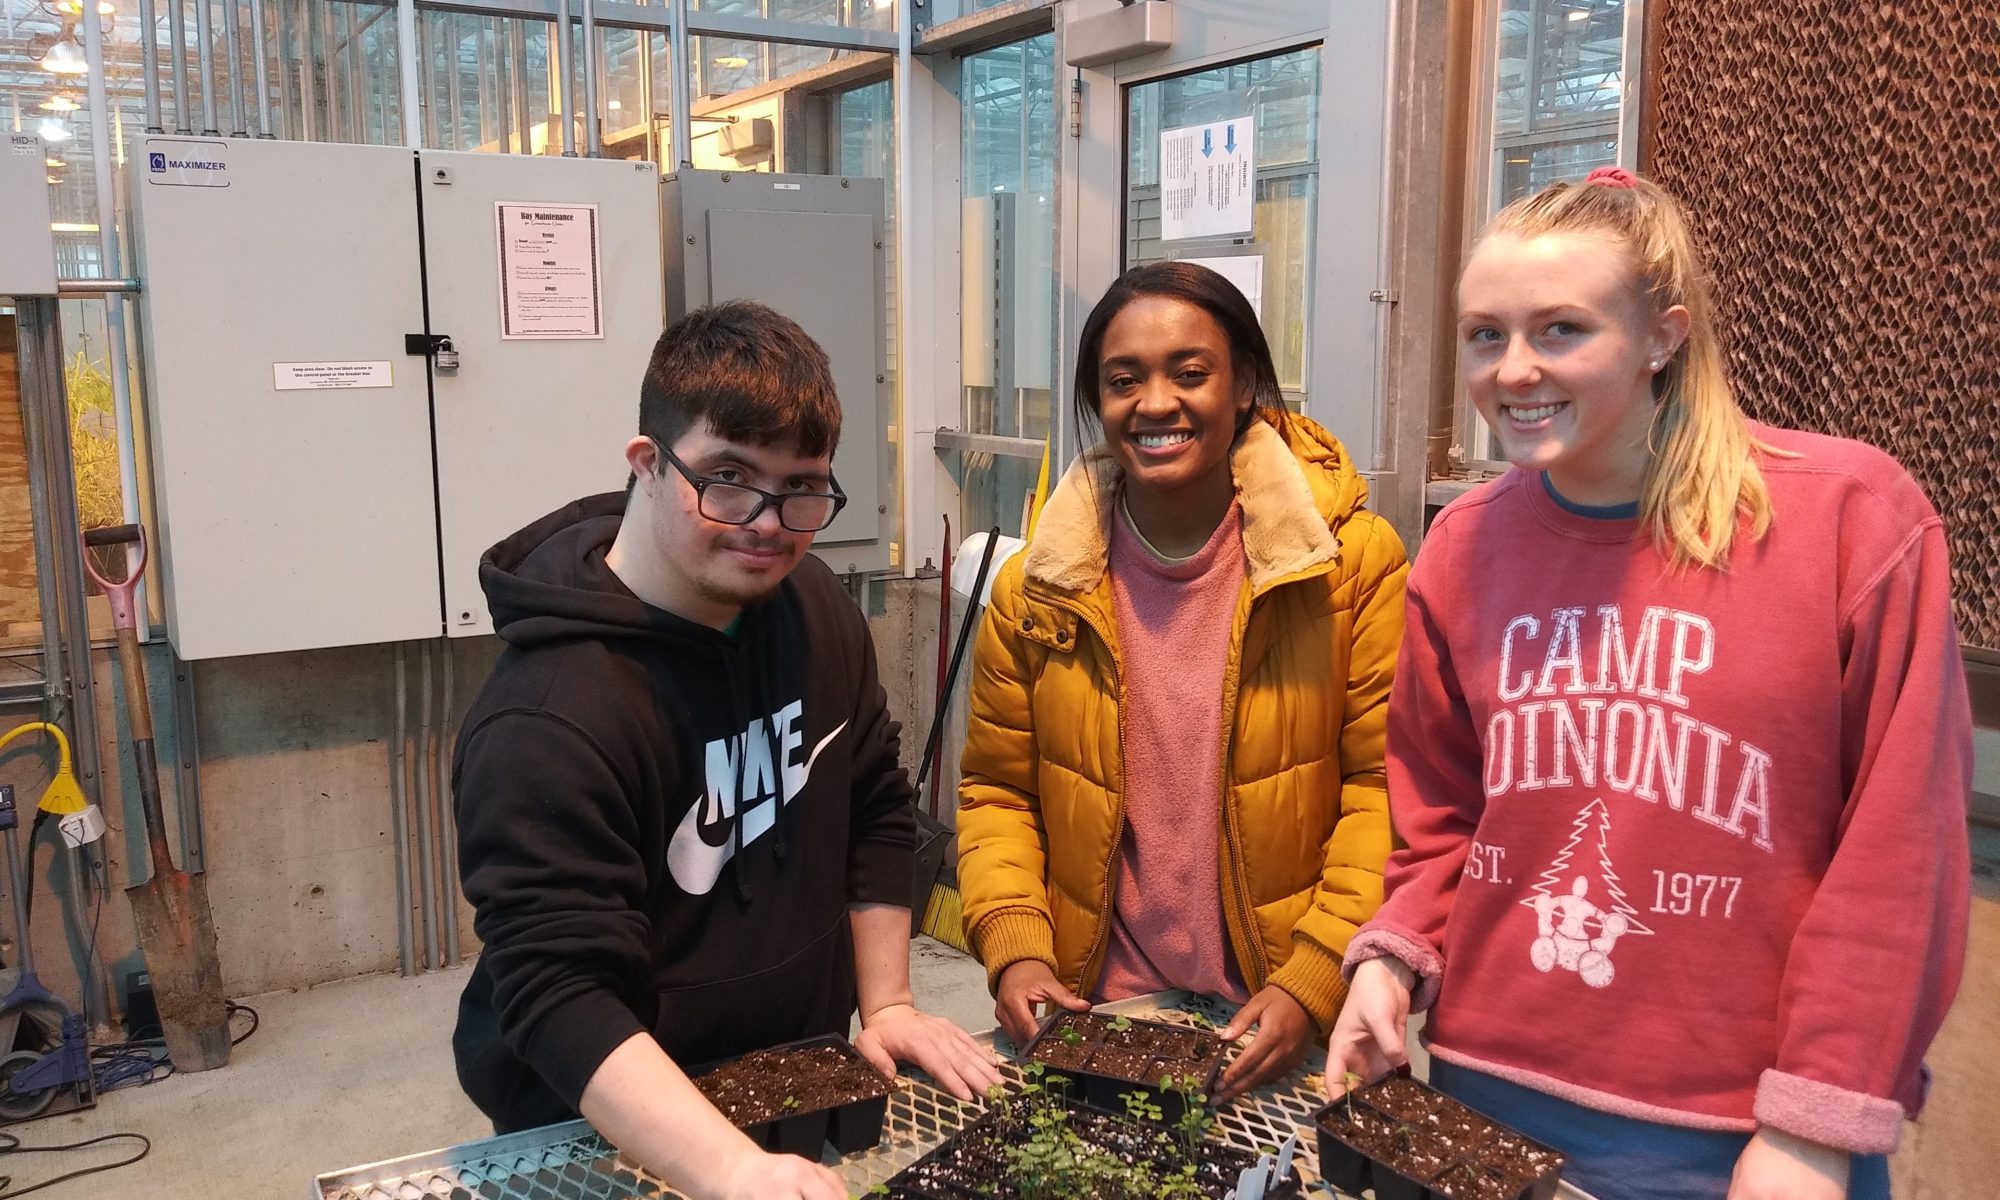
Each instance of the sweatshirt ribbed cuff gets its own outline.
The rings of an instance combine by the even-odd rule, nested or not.
[[[1375,958],[1392,957],[1403,963],[1418,977],[1418,985],[1411,996],[1411,1014],[1425,1012],[1436,1000],[1443,970],[1443,958],[1425,941],[1396,930],[1371,924],[1365,927],[1351,940],[1342,965],[1343,978],[1351,980],[1354,969],[1361,963]]]
[[[1893,1152],[1899,1145],[1906,1113],[1898,1102],[1767,1068],[1760,1078],[1753,1109],[1757,1122],[1818,1144],[1857,1153],[1882,1154]]]
[[[1313,1019],[1319,1036],[1323,1038],[1328,1035],[1348,990],[1341,971],[1341,960],[1316,943],[1302,937],[1294,940],[1293,954],[1285,964],[1271,975],[1268,983],[1283,990],[1301,1005]]]
[[[635,1034],[648,1031],[625,1003],[607,991],[584,991],[543,1014],[535,1024],[533,1034],[518,1051],[520,1057],[534,1068],[568,1106],[579,1110],[581,1097],[591,1078],[609,1055]]]
[[[969,933],[975,952],[987,969],[989,993],[996,994],[1000,974],[1015,962],[1030,959],[1043,961],[1056,972],[1052,926],[1046,916],[1032,909],[1010,909],[991,914]]]

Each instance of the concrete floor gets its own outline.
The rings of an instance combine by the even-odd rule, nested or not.
[[[316,1175],[486,1137],[491,1129],[456,1086],[448,1041],[464,969],[410,978],[378,976],[251,998],[262,1019],[258,1033],[238,1047],[227,1069],[104,1094],[91,1112],[46,1118],[6,1129],[32,1147],[133,1130],[153,1139],[152,1152],[139,1163],[48,1189],[50,1200],[131,1194],[173,1200],[306,1200]],[[1923,1125],[1911,1127],[1893,1167],[1899,1200],[1958,1200],[1995,1194],[1991,1181],[2000,1178],[2000,1141],[1990,1136],[2000,1096],[2000,968],[2000,887],[1986,886],[1976,907],[1967,985],[1931,1057],[1937,1081]],[[990,1028],[993,1013],[978,964],[939,943],[920,937],[912,950],[913,981],[920,1003],[971,1030]],[[55,1155],[0,1155],[0,1174],[14,1177],[8,1194],[65,1172],[127,1156],[127,1143]]]

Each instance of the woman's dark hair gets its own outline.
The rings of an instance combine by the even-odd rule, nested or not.
[[[1240,380],[1246,371],[1253,382],[1253,405],[1239,420],[1236,431],[1239,436],[1251,424],[1257,408],[1281,409],[1283,401],[1271,352],[1254,310],[1238,288],[1214,270],[1189,262],[1161,261],[1129,269],[1114,282],[1086,319],[1080,337],[1074,380],[1073,401],[1079,434],[1099,418],[1099,366],[1107,327],[1126,306],[1141,297],[1154,296],[1184,301],[1205,311],[1217,322],[1230,347],[1232,376]]]

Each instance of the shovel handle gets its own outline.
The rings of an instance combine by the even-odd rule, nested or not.
[[[108,598],[117,631],[136,630],[136,600],[148,557],[143,527],[137,524],[125,524],[83,531],[83,542],[87,552],[82,556],[86,573]],[[138,548],[126,578],[121,581],[113,581],[98,572],[88,549],[94,547],[126,545],[136,544]]]

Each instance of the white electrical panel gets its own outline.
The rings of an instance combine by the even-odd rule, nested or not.
[[[39,135],[20,132],[0,132],[0,296],[54,295],[58,288],[49,196],[47,151]]]
[[[629,474],[623,447],[637,433],[640,385],[663,322],[658,175],[650,162],[425,151],[419,171],[432,335],[450,338],[457,369],[435,371],[434,389],[445,630],[452,635],[488,633],[492,625],[476,570],[484,550],[517,529],[581,496],[622,488]]]
[[[144,136],[130,161],[148,373],[147,410],[170,640],[184,659],[435,637],[440,619],[429,400],[424,359],[404,357],[404,334],[424,329],[413,154],[396,148],[261,140]]]
[[[578,496],[624,485],[623,444],[636,432],[639,385],[662,323],[658,179],[649,163],[447,153],[339,144],[149,136],[137,139],[131,169],[149,384],[147,399],[170,639],[187,660],[477,633],[491,628],[476,565],[488,545]]]

